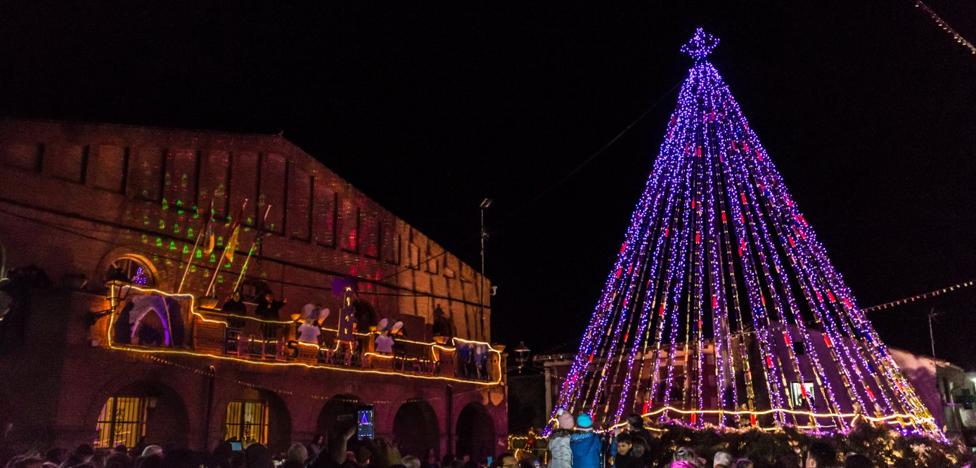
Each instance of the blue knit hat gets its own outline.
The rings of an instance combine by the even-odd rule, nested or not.
[[[582,413],[577,416],[576,421],[577,426],[584,429],[591,428],[593,423],[592,418],[588,413]]]

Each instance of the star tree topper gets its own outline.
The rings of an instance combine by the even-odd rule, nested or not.
[[[692,57],[697,61],[704,60],[719,43],[719,39],[703,30],[700,26],[689,41],[680,48],[680,51]]]

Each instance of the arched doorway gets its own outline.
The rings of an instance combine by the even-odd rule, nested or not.
[[[185,405],[182,399],[172,388],[157,382],[138,382],[126,386],[113,393],[104,401],[96,421],[96,447],[113,447],[122,443],[129,447],[134,447],[140,444],[154,444],[186,447],[189,421]]]
[[[317,425],[318,432],[326,435],[330,435],[336,432],[356,423],[356,413],[359,407],[365,404],[358,397],[350,394],[339,394],[330,398],[323,406],[320,412]]]
[[[433,448],[436,455],[439,455],[440,436],[438,423],[436,414],[429,403],[421,399],[412,399],[401,405],[394,417],[393,430],[394,436],[402,455],[413,455],[424,460],[428,450]]]
[[[265,445],[274,452],[287,450],[291,442],[291,424],[290,415],[286,405],[280,397],[273,392],[249,388],[244,391],[240,398],[228,402],[224,420],[224,439],[259,443]]]
[[[470,455],[475,464],[485,462],[486,457],[494,455],[494,446],[495,436],[494,423],[484,406],[474,402],[465,406],[459,414],[456,432],[457,436],[456,449],[457,456]]]

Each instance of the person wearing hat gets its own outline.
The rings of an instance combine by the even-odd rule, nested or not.
[[[593,430],[593,423],[592,416],[585,412],[578,415],[576,419],[577,432],[572,434],[570,440],[570,445],[573,456],[573,468],[599,468],[602,445],[600,438]]]
[[[573,464],[573,454],[570,443],[572,431],[575,425],[573,415],[565,410],[561,409],[557,412],[557,429],[551,434],[547,445],[551,455],[551,460],[549,464],[549,468],[572,468]]]

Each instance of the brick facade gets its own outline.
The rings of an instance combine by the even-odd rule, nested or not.
[[[13,423],[15,440],[69,445],[92,440],[100,409],[110,395],[131,394],[151,397],[148,436],[151,441],[211,449],[223,436],[227,402],[260,398],[271,407],[270,443],[279,449],[290,441],[308,442],[314,434],[329,430],[328,421],[343,403],[358,402],[375,405],[378,434],[418,448],[426,443],[440,454],[468,450],[485,455],[503,450],[506,431],[505,386],[394,375],[348,373],[341,370],[262,366],[190,356],[155,356],[94,346],[86,316],[103,305],[105,273],[114,260],[130,255],[146,260],[159,290],[176,291],[196,236],[205,225],[196,208],[213,206],[221,220],[236,215],[245,198],[244,228],[234,262],[217,275],[217,297],[229,294],[265,211],[270,204],[264,244],[249,264],[248,277],[260,279],[289,302],[282,315],[288,315],[307,302],[323,303],[336,312],[340,299],[329,290],[335,278],[357,277],[360,297],[374,305],[379,316],[404,320],[411,339],[429,339],[435,302],[449,315],[458,337],[490,341],[490,304],[486,293],[479,303],[481,285],[490,286],[474,269],[365,196],[305,152],[280,137],[160,129],[102,124],[77,124],[24,120],[0,120],[0,240],[6,253],[6,268],[37,265],[54,281],[54,288],[33,293],[22,343],[0,359],[0,423]],[[203,294],[219,259],[203,257],[194,262],[183,292]],[[218,244],[225,242],[229,232],[220,222]]]

